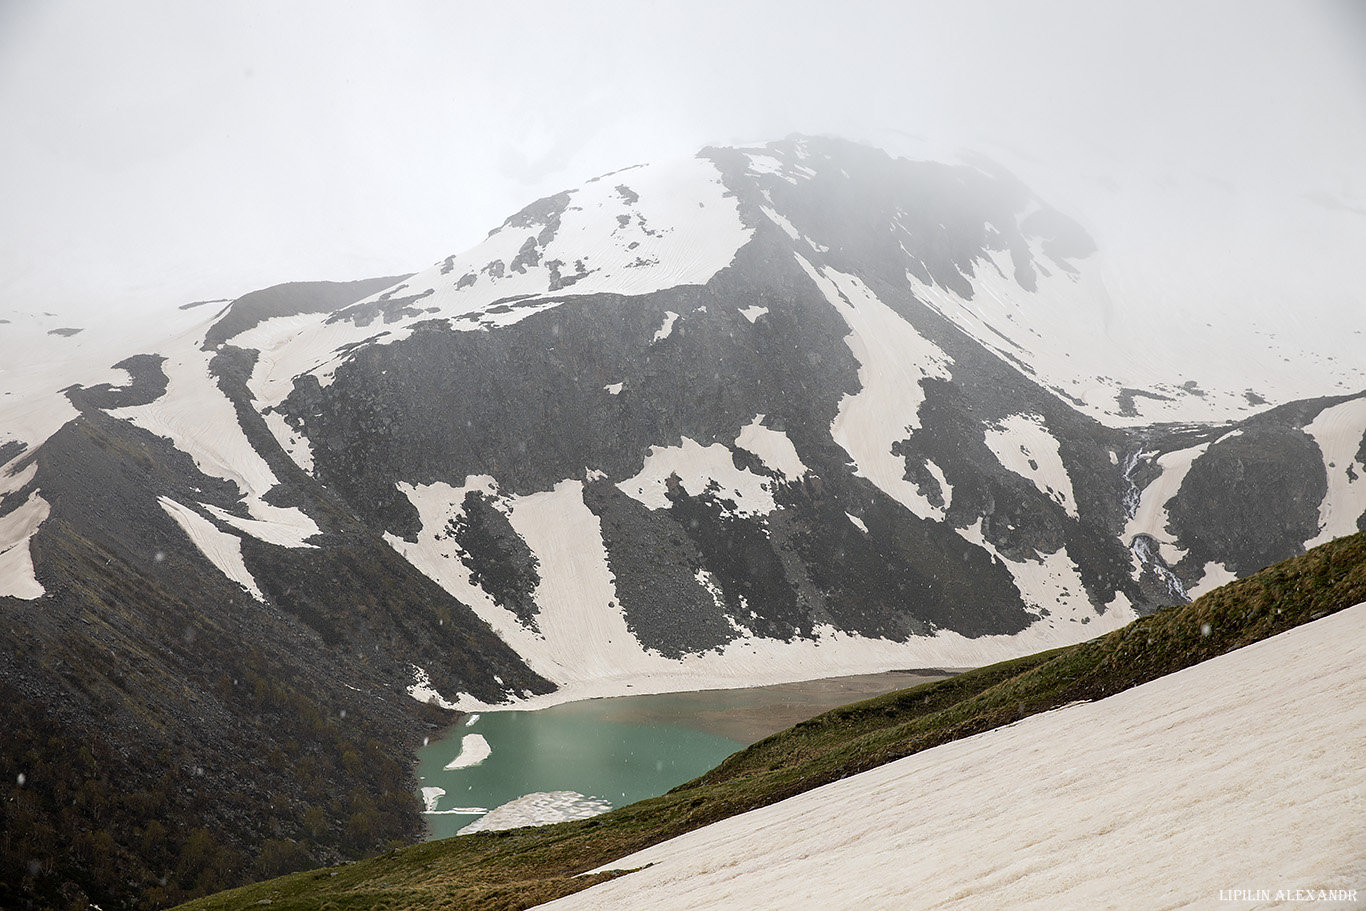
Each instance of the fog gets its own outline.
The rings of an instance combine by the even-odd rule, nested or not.
[[[68,0],[0,0],[0,316],[41,311],[90,313],[231,297],[281,281],[354,278],[413,271],[473,244],[525,203],[610,170],[647,160],[691,155],[704,145],[768,141],[794,132],[843,135],[907,156],[954,160],[962,149],[988,155],[1089,228],[1108,259],[1107,281],[1119,302],[1213,327],[1254,314],[1337,346],[1321,328],[1327,319],[1366,327],[1366,300],[1356,264],[1366,249],[1366,14],[1351,2],[920,3],[860,2],[527,3],[133,2],[106,4]]]

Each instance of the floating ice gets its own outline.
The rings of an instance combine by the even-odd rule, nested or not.
[[[494,809],[480,819],[458,831],[461,835],[484,831],[494,831],[534,825],[543,825],[572,820],[589,818],[610,811],[613,807],[608,801],[583,795],[574,791],[533,792]]]
[[[460,752],[445,766],[445,770],[454,770],[471,767],[478,765],[490,756],[492,751],[486,739],[481,734],[467,734],[462,738]]]

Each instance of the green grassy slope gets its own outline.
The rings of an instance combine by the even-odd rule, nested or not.
[[[183,907],[198,909],[523,909],[584,888],[602,878],[577,875],[678,834],[922,750],[1076,701],[1102,698],[1366,600],[1366,532],[1332,542],[1211,593],[1189,605],[1164,609],[1096,640],[993,665],[832,711],[766,739],[732,756],[715,770],[660,797],[628,806],[593,819],[419,844],[347,866],[292,875],[206,898]]]

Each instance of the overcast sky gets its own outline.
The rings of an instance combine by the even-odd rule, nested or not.
[[[1201,294],[1295,300],[1297,313],[1366,314],[1359,264],[1366,251],[1366,4],[1342,0],[1166,2],[686,2],[249,2],[0,0],[0,311],[123,307],[228,297],[287,280],[348,279],[416,270],[472,245],[524,203],[637,161],[691,155],[704,145],[767,140],[794,132],[839,134],[912,156],[978,149],[1012,168],[1050,201],[1087,224],[1101,245],[1180,283],[1199,269]]]

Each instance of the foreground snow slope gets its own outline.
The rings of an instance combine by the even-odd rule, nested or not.
[[[1361,907],[1366,901],[1366,767],[1366,700],[1366,604],[1358,606],[1099,702],[1075,705],[933,749],[666,842],[618,861],[613,869],[650,867],[550,904],[553,909],[834,908],[1037,909],[1278,907],[1277,890],[1358,890],[1356,900],[1329,902],[1326,907]],[[1233,900],[1233,890],[1268,891],[1265,899]]]

